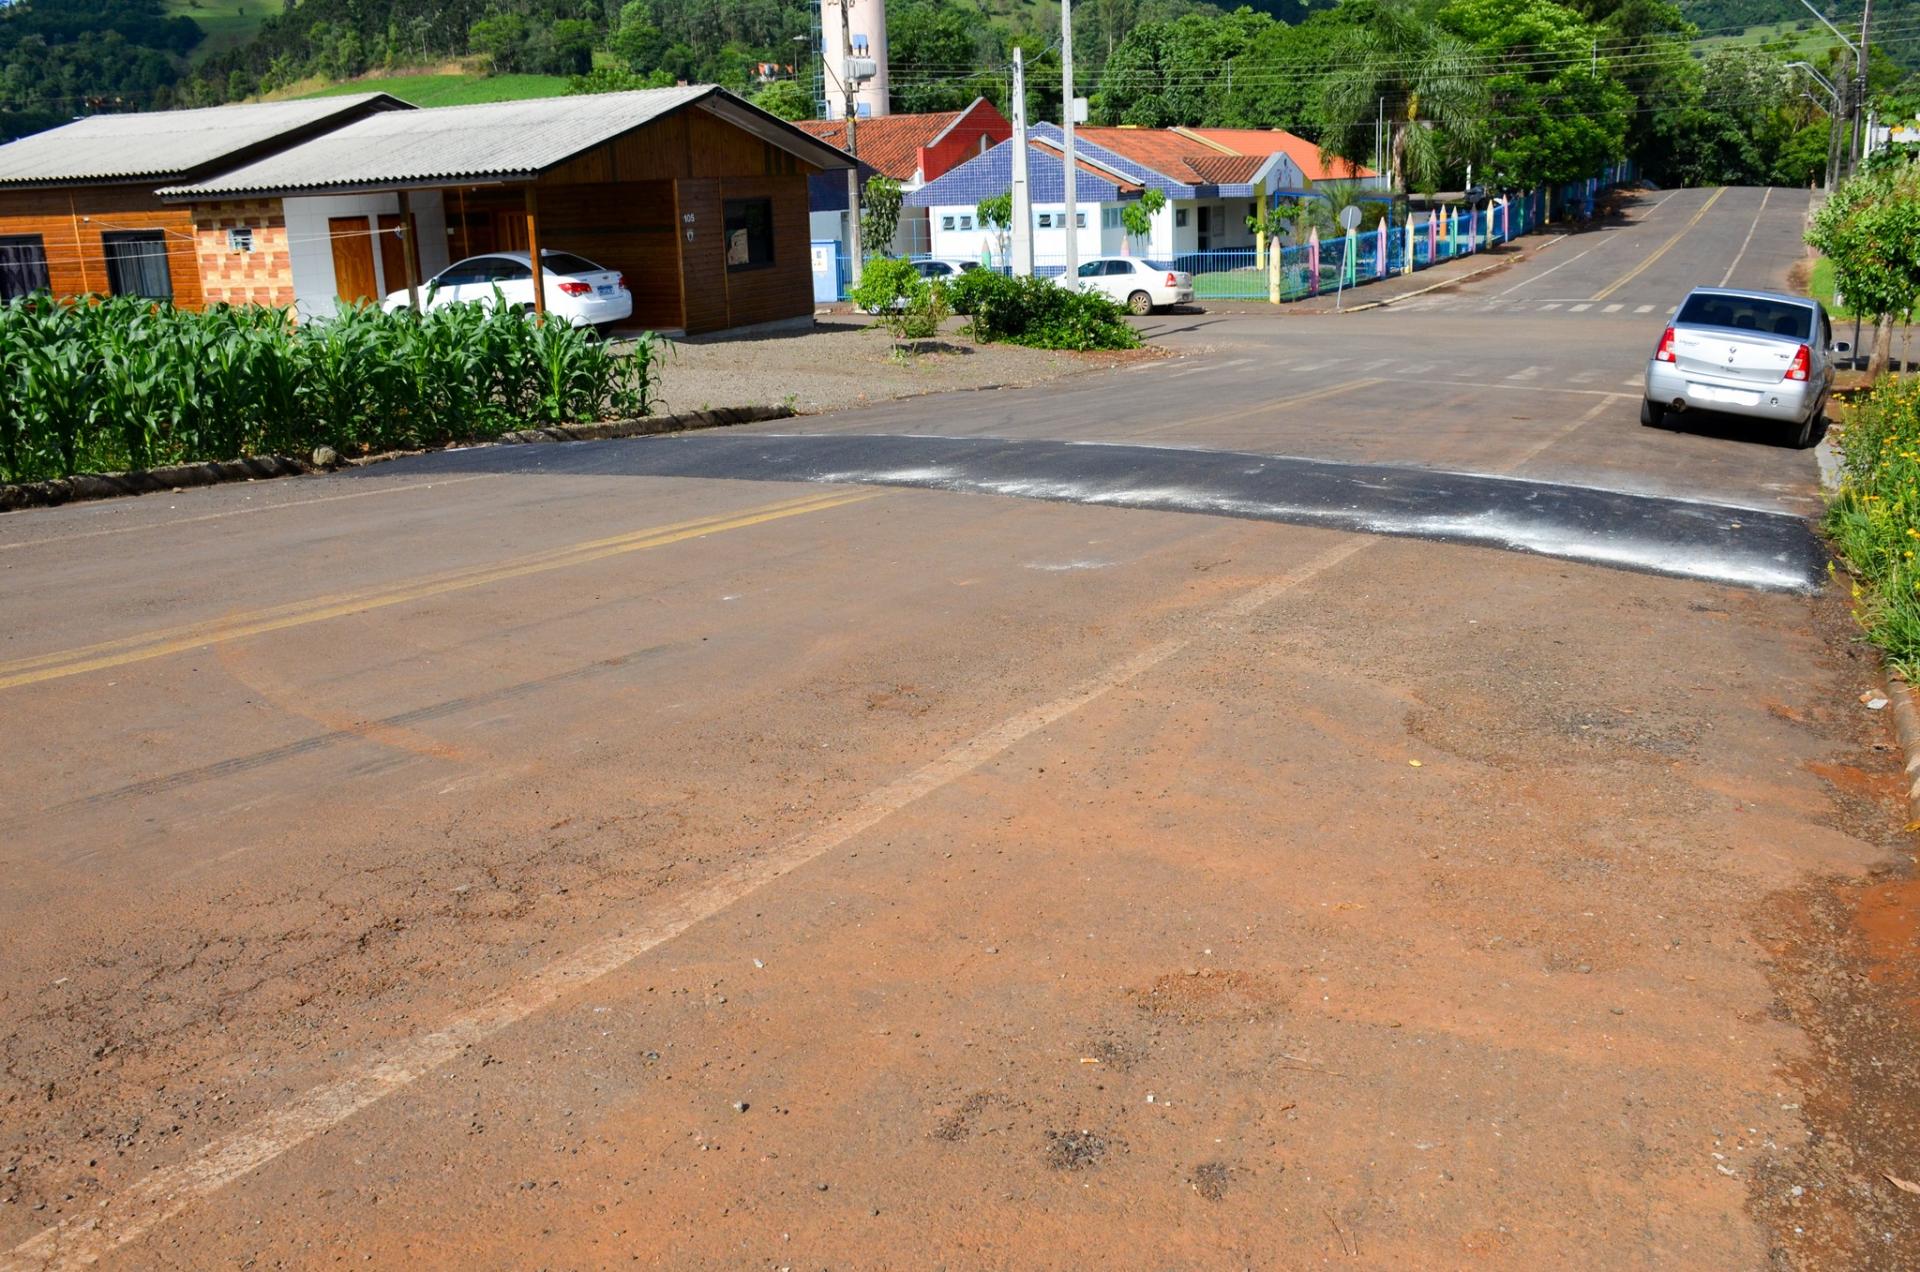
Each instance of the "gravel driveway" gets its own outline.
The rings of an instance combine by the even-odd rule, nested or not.
[[[937,340],[919,342],[920,351],[906,361],[891,358],[891,339],[884,330],[856,317],[836,316],[821,319],[811,331],[750,337],[695,338],[676,342],[662,372],[663,410],[680,412],[716,407],[780,404],[789,401],[801,414],[822,413],[889,399],[936,392],[997,386],[1024,386],[1159,354],[1151,349],[1119,354],[1081,354],[1038,350],[1003,344],[977,345],[964,336],[964,321],[952,320]]]

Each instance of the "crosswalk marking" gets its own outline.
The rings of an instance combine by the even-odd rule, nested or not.
[[[1622,310],[1625,306],[1621,303],[1611,303],[1604,306],[1602,310],[1603,313],[1614,313]]]
[[[1590,303],[1582,303],[1571,306],[1569,312],[1576,313],[1587,311],[1592,307]]]
[[[1560,308],[1560,302],[1551,302],[1541,305],[1541,309],[1544,311],[1556,310]]]
[[[1642,304],[1637,306],[1634,311],[1637,314],[1644,314],[1652,312],[1655,307],[1653,304]]]

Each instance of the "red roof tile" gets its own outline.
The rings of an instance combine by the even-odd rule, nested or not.
[[[906,115],[890,115],[858,120],[855,135],[860,161],[886,176],[903,181],[912,179],[919,170],[920,150],[935,140],[963,115],[964,110]],[[846,149],[846,120],[797,120],[797,127],[841,149]]]
[[[1365,165],[1349,164],[1343,160],[1323,162],[1316,144],[1284,130],[1208,128],[1187,128],[1176,131],[1213,144],[1237,155],[1254,155],[1265,157],[1282,152],[1297,165],[1310,181],[1339,180],[1372,177],[1378,174]]]

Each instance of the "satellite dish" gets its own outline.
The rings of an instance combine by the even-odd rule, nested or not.
[[[1350,205],[1341,211],[1339,218],[1340,223],[1345,230],[1356,230],[1360,223],[1363,215],[1361,209],[1356,205]]]

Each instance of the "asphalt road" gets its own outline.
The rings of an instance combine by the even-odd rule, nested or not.
[[[1912,1221],[1849,1184],[1875,1146],[1848,1118],[1878,1098],[1846,1087],[1847,1029],[1808,994],[1825,887],[1898,859],[1897,766],[1856,694],[1873,683],[1799,518],[1818,506],[1814,457],[1713,425],[1689,434],[1640,429],[1633,385],[1662,315],[1693,282],[1783,282],[1806,196],[1732,189],[1648,196],[1623,222],[1549,243],[1459,290],[1345,317],[1165,315],[1150,324],[1173,358],[1037,389],[936,397],[720,435],[451,453],[312,478],[0,517],[0,709],[7,723],[0,906],[0,1268],[397,1265],[519,1268],[1537,1266],[1896,1266]],[[1527,537],[1462,530],[1495,514],[1528,521]]]

